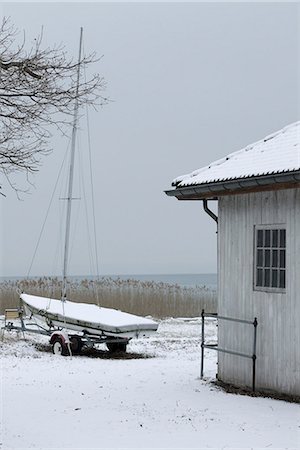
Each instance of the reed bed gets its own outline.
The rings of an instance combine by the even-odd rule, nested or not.
[[[186,287],[174,284],[152,282],[127,279],[102,278],[96,281],[88,279],[76,280],[70,280],[68,287],[68,297],[74,301],[88,303],[95,303],[105,307],[113,308],[139,315],[158,318],[177,317],[196,317],[200,315],[203,308],[207,312],[217,312],[217,296],[216,291],[204,286]],[[6,281],[0,283],[0,314],[3,314],[6,308],[13,308],[19,306],[19,299],[17,288],[29,294],[56,298],[60,298],[61,292],[61,281],[56,278],[45,277],[37,279]]]

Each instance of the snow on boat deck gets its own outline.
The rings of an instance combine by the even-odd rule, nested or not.
[[[100,307],[94,304],[78,303],[66,300],[63,304],[61,300],[30,295],[22,293],[20,297],[28,306],[40,311],[44,311],[50,315],[56,315],[60,317],[65,317],[69,319],[81,322],[87,322],[96,326],[100,324],[105,328],[131,329],[135,328],[140,329],[144,329],[156,331],[158,324],[153,320],[124,312],[114,309]]]

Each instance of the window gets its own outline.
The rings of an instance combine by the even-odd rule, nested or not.
[[[262,290],[281,291],[285,289],[286,285],[286,230],[281,226],[260,226],[255,228],[255,284],[254,282],[255,289]]]

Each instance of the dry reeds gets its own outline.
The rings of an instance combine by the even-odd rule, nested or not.
[[[203,308],[208,312],[217,312],[217,296],[215,291],[204,286],[186,287],[174,284],[152,282],[127,279],[102,278],[98,281],[87,279],[69,281],[68,297],[74,301],[88,303],[97,303],[104,307],[109,307],[135,314],[145,316],[149,315],[156,318],[175,317],[195,317],[200,315]],[[19,298],[17,292],[17,288],[29,294],[56,298],[60,298],[61,292],[61,281],[56,278],[45,277],[36,279],[12,281],[7,281],[0,283],[0,314],[4,313],[5,308],[12,308],[19,306]]]

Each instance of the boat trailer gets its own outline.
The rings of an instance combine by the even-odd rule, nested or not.
[[[93,348],[95,344],[105,344],[109,352],[113,353],[118,352],[126,352],[127,345],[131,338],[120,338],[103,334],[99,336],[93,335],[83,330],[79,333],[69,332],[66,329],[53,327],[45,328],[36,322],[28,323],[31,319],[31,317],[24,317],[24,311],[22,307],[18,308],[10,309],[5,309],[4,321],[4,325],[0,327],[1,333],[1,340],[3,340],[5,331],[12,332],[22,333],[25,339],[25,332],[49,336],[49,342],[52,347],[52,352],[57,355],[70,356],[74,354],[80,354],[83,347]],[[15,323],[19,321],[19,325]]]

